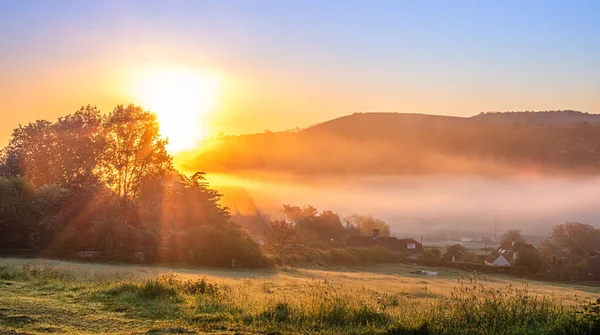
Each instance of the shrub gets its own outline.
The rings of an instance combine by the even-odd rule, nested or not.
[[[317,249],[308,248],[297,250],[288,257],[291,264],[301,265],[305,264],[322,265],[345,266],[368,265],[385,263],[400,262],[405,261],[404,257],[397,253],[389,249],[381,247],[349,247],[345,248]]]
[[[178,294],[176,289],[172,286],[164,282],[157,279],[153,279],[151,280],[147,280],[141,283],[122,283],[108,290],[107,293],[110,296],[121,296],[128,295],[137,298],[149,300],[158,299],[168,299],[176,297]]]
[[[525,268],[532,273],[536,273],[540,271],[542,266],[541,257],[539,251],[535,249],[524,249],[518,253],[517,257],[515,261],[515,266],[518,267],[520,266]]]

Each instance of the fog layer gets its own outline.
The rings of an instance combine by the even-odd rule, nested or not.
[[[371,214],[388,222],[396,234],[405,235],[431,234],[442,231],[455,231],[494,234],[495,224],[499,233],[512,228],[521,229],[525,234],[538,235],[546,234],[553,225],[570,220],[576,220],[596,225],[600,220],[598,209],[600,177],[503,177],[422,175],[414,176],[305,176],[274,174],[238,174],[234,175],[215,174],[209,177],[214,186],[224,190],[224,201],[235,207],[249,196],[261,211],[274,215],[280,204],[312,205],[320,209],[330,209],[345,215],[356,213]]]

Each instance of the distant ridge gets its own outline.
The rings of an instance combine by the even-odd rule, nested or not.
[[[358,113],[330,120],[296,132],[274,132],[218,138],[205,147],[201,153],[187,162],[186,168],[211,172],[254,171],[311,174],[509,174],[535,173],[539,174],[590,173],[600,175],[600,115],[573,111],[483,113],[473,117],[460,117],[418,114],[386,113]]]
[[[594,123],[600,123],[600,114],[592,114],[585,112],[570,110],[560,110],[556,111],[528,111],[506,112],[490,112],[482,113],[471,118],[487,122],[504,123],[514,123],[516,122],[530,124],[572,124],[581,122]]]

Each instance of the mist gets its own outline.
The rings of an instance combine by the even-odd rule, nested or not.
[[[250,196],[260,211],[275,215],[280,204],[312,205],[320,209],[330,209],[344,215],[355,213],[371,214],[387,222],[395,235],[431,235],[439,232],[455,231],[467,234],[493,234],[496,226],[498,234],[510,229],[520,229],[524,234],[541,236],[548,233],[553,225],[570,221],[580,221],[598,226],[600,218],[597,208],[598,191],[600,187],[600,177],[534,177],[461,175],[463,176],[427,175],[399,176],[319,175],[303,176],[288,174],[245,173],[236,175],[220,174],[209,175],[209,179],[217,189],[224,189],[224,201],[231,203],[240,197]],[[240,195],[235,189],[243,189],[245,195]]]

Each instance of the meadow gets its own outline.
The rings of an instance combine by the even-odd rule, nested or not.
[[[303,333],[398,334],[593,334],[599,331],[598,304],[591,304],[600,294],[600,288],[520,280],[498,275],[476,275],[456,270],[427,268],[402,264],[392,264],[355,269],[337,268],[281,268],[274,270],[238,270],[173,268],[146,266],[92,264],[36,259],[0,259],[0,334],[39,334],[58,333],[81,334],[244,333],[289,334]],[[425,276],[414,273],[420,270],[439,271],[439,276]]]

